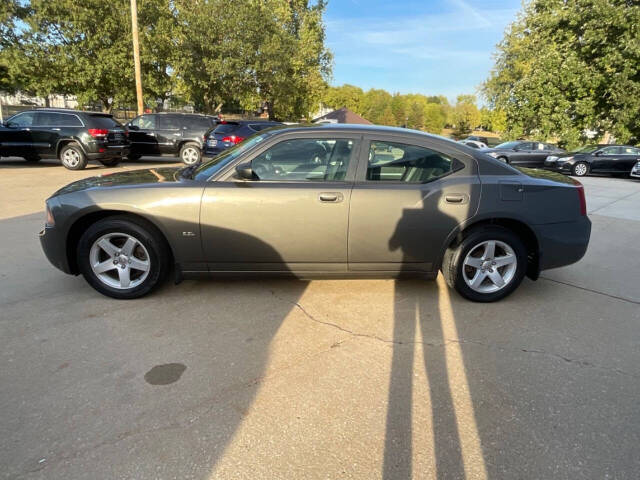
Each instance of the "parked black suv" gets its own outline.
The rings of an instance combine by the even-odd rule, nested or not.
[[[9,118],[0,128],[0,157],[12,156],[21,157],[30,162],[35,162],[43,158],[58,158],[65,167],[72,170],[84,169],[89,160],[96,160],[109,167],[117,165],[125,154],[129,154],[129,145],[126,132],[122,125],[109,114],[97,112],[86,112],[67,109],[42,109],[23,111]]]
[[[214,128],[205,134],[204,156],[213,156],[217,155],[228,148],[242,142],[246,137],[250,136],[259,131],[283,124],[279,122],[269,121],[222,121]]]
[[[169,155],[174,156],[178,155],[184,164],[193,165],[200,162],[204,134],[217,124],[217,117],[198,114],[166,113],[159,113],[155,114],[144,114],[135,118],[126,124],[129,130],[129,136],[131,144],[131,152],[128,157],[135,160],[143,156]]]

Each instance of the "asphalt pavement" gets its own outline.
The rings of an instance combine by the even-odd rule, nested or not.
[[[47,263],[36,237],[44,222],[43,201],[60,186],[86,176],[158,164],[152,159],[110,169],[93,165],[85,171],[71,172],[54,163],[0,160],[0,479],[405,479],[409,478],[468,479],[637,479],[640,466],[640,181],[601,177],[584,178],[593,233],[586,257],[575,265],[545,272],[537,282],[526,280],[511,297],[495,304],[473,304],[445,288],[441,277],[435,283],[417,280],[325,280],[308,282],[288,280],[185,281],[177,286],[168,284],[152,295],[135,301],[118,301],[98,295],[81,277],[66,276]]]

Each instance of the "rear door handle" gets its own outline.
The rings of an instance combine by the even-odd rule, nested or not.
[[[467,196],[463,194],[449,194],[445,196],[445,200],[447,203],[456,204],[463,204],[467,202]]]
[[[342,193],[338,192],[321,192],[318,197],[321,202],[332,203],[338,203],[342,201],[343,197]]]
[[[53,128],[51,130],[55,131],[59,131],[62,129],[58,128]]]

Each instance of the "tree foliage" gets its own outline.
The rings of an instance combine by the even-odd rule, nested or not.
[[[640,3],[632,0],[534,0],[524,5],[524,11],[510,27],[498,47],[495,68],[482,89],[490,104],[506,115],[508,136],[534,135],[541,138],[557,137],[570,146],[583,142],[586,130],[595,130],[599,135],[609,130],[622,142],[640,138]]]
[[[324,1],[292,0],[248,0],[237,6],[230,6],[229,0],[138,0],[138,19],[143,87],[146,105],[152,107],[170,96],[177,96],[194,103],[201,111],[216,111],[222,107],[256,109],[267,101],[272,117],[288,120],[297,120],[317,107],[331,69],[331,56],[324,44]],[[129,0],[4,0],[0,16],[1,47],[0,72],[4,88],[19,88],[43,97],[54,93],[77,95],[81,104],[99,102],[106,111],[118,104],[132,104],[135,92]]]
[[[419,129],[434,133],[439,134],[446,125],[449,105],[445,96],[427,96],[419,94],[409,94],[403,95],[398,93],[392,94],[382,89],[371,89],[365,92],[361,88],[346,84],[341,86],[328,87],[322,100],[323,105],[336,109],[346,107],[376,124],[395,126],[405,126],[409,128]]]

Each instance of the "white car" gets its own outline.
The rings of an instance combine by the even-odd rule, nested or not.
[[[461,143],[473,148],[479,149],[488,148],[486,144],[482,142],[474,140],[470,140],[464,139],[466,140],[460,140],[459,143]]]
[[[632,168],[630,174],[631,177],[640,178],[640,161],[638,161]]]

